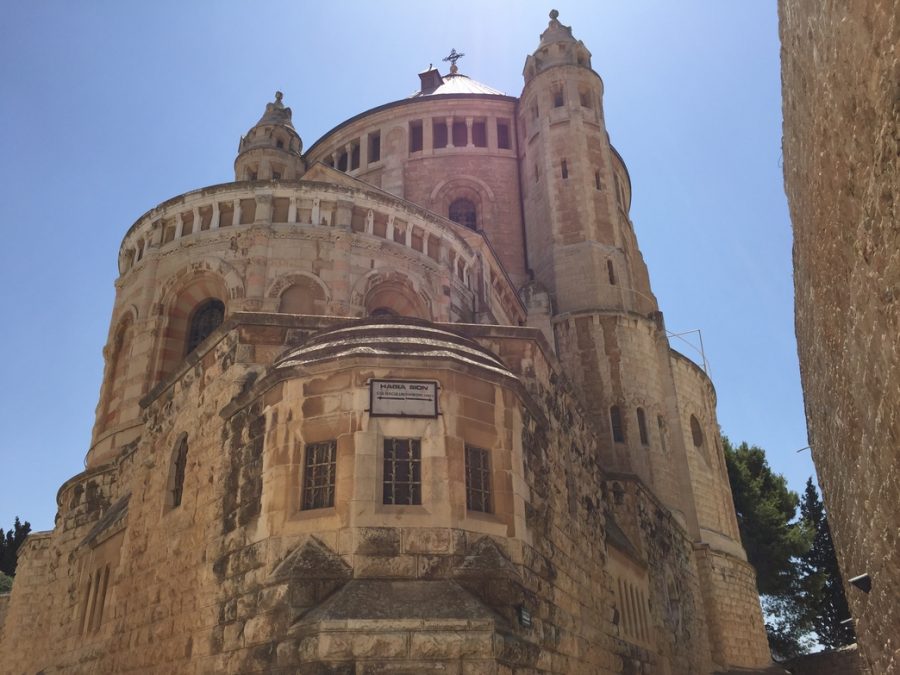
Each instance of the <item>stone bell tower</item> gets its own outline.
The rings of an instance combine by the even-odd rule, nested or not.
[[[560,361],[605,440],[603,461],[611,470],[635,474],[654,487],[670,507],[696,526],[689,476],[676,456],[684,454],[683,434],[665,330],[629,215],[631,184],[624,162],[610,143],[603,114],[603,82],[591,65],[591,53],[559,19],[555,9],[536,51],[527,57],[523,72],[525,83],[519,104],[520,164],[529,267],[536,287],[550,295],[552,332]],[[654,452],[664,446],[667,453]]]

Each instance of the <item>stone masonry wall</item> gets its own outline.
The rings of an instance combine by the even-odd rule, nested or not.
[[[896,602],[900,578],[898,527],[900,520],[900,463],[897,452],[900,429],[900,238],[897,207],[900,190],[900,55],[900,15],[895,1],[875,0],[806,2],[781,0],[779,6],[782,59],[785,185],[793,223],[797,338],[810,441],[844,580],[867,572],[873,580],[869,595],[847,585],[847,593],[862,653],[875,673],[900,673],[900,603]]]

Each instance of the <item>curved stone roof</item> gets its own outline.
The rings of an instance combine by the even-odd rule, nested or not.
[[[429,91],[419,91],[412,95],[410,98],[447,94],[474,94],[505,95],[505,93],[459,73],[452,73],[443,76],[443,83],[438,86],[434,89]]]
[[[370,357],[401,357],[405,360],[442,358],[490,371],[497,375],[517,379],[498,358],[475,341],[425,321],[398,317],[376,317],[315,334],[305,343],[286,352],[273,365],[274,371],[358,356]]]

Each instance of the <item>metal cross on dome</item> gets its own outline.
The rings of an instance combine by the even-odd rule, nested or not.
[[[458,70],[457,64],[456,66],[457,61],[465,55],[464,53],[459,53],[452,47],[450,54],[442,59],[445,62],[451,62],[451,73],[456,73]]]

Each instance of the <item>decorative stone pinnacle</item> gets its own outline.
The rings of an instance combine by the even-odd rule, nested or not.
[[[274,103],[276,107],[283,107],[282,98],[283,100],[283,93],[280,91],[276,91],[275,94],[275,103]]]
[[[558,19],[559,14],[558,10],[554,9],[552,9],[549,14],[550,19],[554,21]]]

